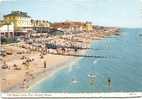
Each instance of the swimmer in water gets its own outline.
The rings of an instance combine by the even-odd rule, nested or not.
[[[108,83],[108,87],[111,88],[111,78],[108,78],[107,81]]]

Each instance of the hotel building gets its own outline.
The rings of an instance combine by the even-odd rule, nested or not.
[[[10,14],[4,15],[4,21],[10,23],[14,23],[14,32],[16,36],[22,35],[26,35],[24,34],[31,30],[32,25],[31,24],[31,17],[27,15],[27,13],[26,12],[16,11],[12,11]]]
[[[4,18],[4,20],[0,22],[1,23],[5,22],[6,23],[13,23],[14,27],[14,36],[26,37],[29,36],[30,33],[34,31],[38,33],[42,32],[47,33],[49,30],[50,26],[50,22],[43,20],[35,20],[30,17],[26,12],[16,11],[12,11],[11,13],[3,16]]]

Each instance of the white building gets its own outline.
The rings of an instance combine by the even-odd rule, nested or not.
[[[0,24],[0,36],[2,37],[6,37],[13,38],[14,36],[14,24],[12,23],[6,23],[4,24]]]

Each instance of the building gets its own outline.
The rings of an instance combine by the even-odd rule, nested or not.
[[[10,22],[14,23],[14,31],[16,36],[23,35],[24,35],[29,31],[30,31],[32,26],[31,23],[31,17],[27,15],[27,13],[26,12],[16,11],[12,11],[10,14],[4,15],[4,21],[10,23],[12,23]]]
[[[86,22],[85,25],[85,27],[84,27],[86,31],[93,31],[93,27],[94,27],[91,22]]]
[[[51,24],[51,26],[52,28],[65,31],[68,32],[72,32],[85,31],[92,31],[93,30],[93,26],[91,22],[76,22],[70,21],[66,21],[64,22],[55,23]]]
[[[76,31],[82,31],[82,23],[80,22],[76,22],[64,21],[66,22],[53,23],[51,26],[52,28],[65,31],[67,32]]]
[[[12,12],[8,14],[3,16],[4,17],[3,21],[0,21],[1,24],[6,23],[13,23],[14,27],[14,36],[19,37],[22,39],[23,37],[23,39],[29,37],[30,33],[34,32],[39,33],[48,33],[50,30],[50,24],[52,24],[48,21],[44,20],[35,20],[30,17],[26,12],[16,11],[12,11]]]
[[[49,32],[50,24],[50,22],[49,21],[41,20],[36,20],[32,19],[31,21],[32,29],[37,32],[40,33],[45,33]]]
[[[4,38],[14,38],[14,23],[7,23],[3,21],[0,21],[0,36]]]

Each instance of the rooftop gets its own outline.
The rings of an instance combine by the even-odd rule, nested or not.
[[[66,21],[64,22],[59,22],[51,24],[52,27],[57,28],[63,28],[76,27],[84,26],[89,23],[91,24],[91,22],[86,22],[72,21]]]
[[[30,19],[30,16],[25,12],[17,11],[13,11],[9,14],[3,16],[5,17],[10,16],[18,16],[25,17],[29,17]]]

